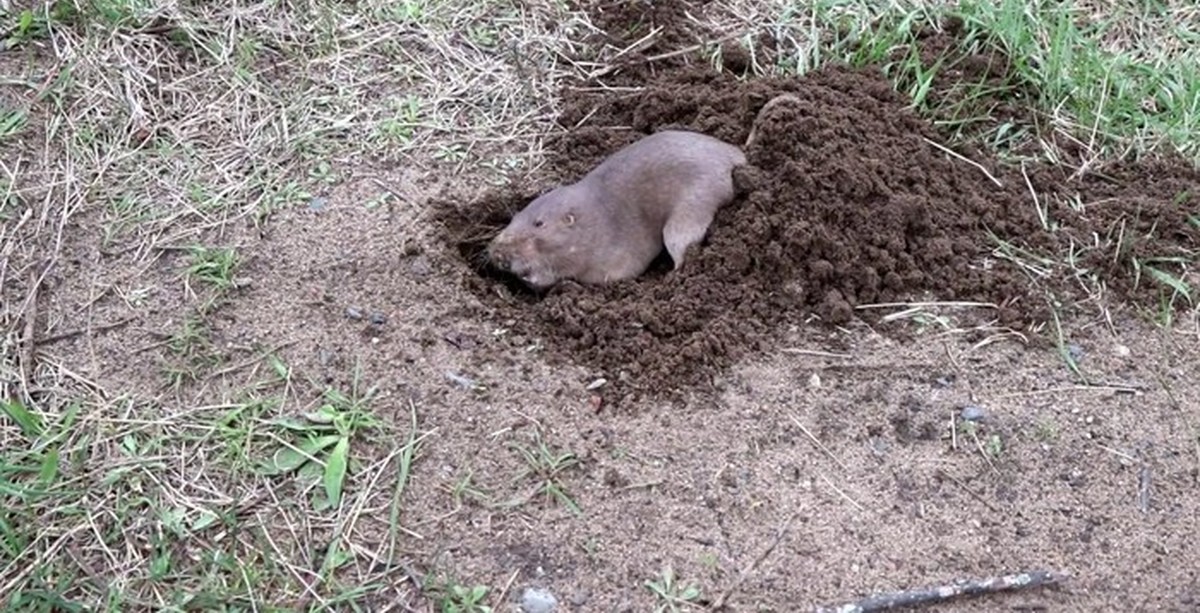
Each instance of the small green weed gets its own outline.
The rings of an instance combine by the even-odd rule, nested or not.
[[[420,23],[426,18],[429,11],[428,0],[401,0],[401,1],[388,4],[388,11],[387,16],[399,22],[406,23]]]
[[[382,425],[374,416],[367,405],[374,393],[370,389],[363,395],[358,394],[358,373],[349,396],[334,388],[327,388],[324,394],[324,401],[317,410],[298,419],[288,417],[272,420],[269,424],[279,429],[279,434],[272,437],[275,442],[275,450],[270,459],[260,464],[259,471],[263,475],[276,476],[295,473],[302,482],[323,484],[323,497],[315,494],[311,504],[319,511],[335,507],[340,503],[352,459],[351,444],[362,432],[380,429]]]
[[[239,263],[239,257],[235,249],[195,246],[188,249],[191,262],[186,271],[190,277],[207,284],[222,292],[235,286],[234,273]]]
[[[1003,441],[998,434],[992,434],[987,437],[984,447],[986,452],[993,460],[997,460],[1002,456],[1004,449]]]
[[[137,196],[125,195],[120,195],[109,200],[106,214],[106,221],[102,229],[102,245],[107,248],[115,244],[119,239],[124,238],[124,234],[152,217],[151,209],[147,203]]]
[[[74,3],[67,0],[57,0],[36,10],[30,9],[24,9],[13,15],[3,15],[7,17],[15,17],[15,22],[11,23],[0,22],[0,28],[9,31],[9,36],[4,42],[4,48],[12,48],[36,40],[41,40],[47,37],[51,23],[67,23],[76,15]]]
[[[208,328],[203,318],[194,313],[185,318],[178,331],[169,338],[167,344],[168,349],[178,357],[193,357],[211,346],[208,336]]]
[[[262,417],[277,409],[282,402],[280,398],[272,397],[256,397],[238,404],[228,409],[215,422],[215,438],[223,443],[218,458],[236,473],[252,466],[252,458],[254,451],[254,442],[260,435],[259,428],[262,423]]]
[[[1062,306],[1055,301],[1051,301],[1051,313],[1053,322],[1055,343],[1059,355],[1067,366],[1079,379],[1082,383],[1087,384],[1087,378],[1080,367],[1074,353],[1071,349],[1064,332],[1059,312]]]
[[[416,130],[420,124],[422,113],[422,100],[415,95],[409,94],[400,100],[392,117],[382,120],[377,127],[378,134],[385,140],[397,142],[402,145],[408,144],[413,138]]]
[[[120,26],[130,23],[135,23],[155,8],[153,0],[91,0],[88,4],[90,10],[89,14],[96,19],[112,27]]]
[[[448,145],[441,145],[434,154],[434,158],[442,162],[450,163],[451,162],[459,162],[467,158],[467,151],[465,147],[458,143],[453,143]]]
[[[563,485],[559,481],[560,475],[567,470],[577,466],[579,462],[575,454],[568,452],[560,452],[552,448],[542,440],[540,433],[535,433],[533,446],[528,446],[514,442],[509,445],[518,452],[526,464],[526,468],[514,481],[520,481],[532,478],[537,484],[534,492],[530,497],[542,495],[549,499],[553,499],[566,506],[576,515],[581,514],[581,510]],[[525,502],[521,500],[509,504],[519,504]]]
[[[655,595],[658,601],[655,608],[655,613],[663,613],[667,612],[676,613],[684,607],[695,606],[695,602],[701,597],[701,590],[694,585],[681,583],[676,576],[674,571],[668,564],[657,579],[648,580],[643,584],[649,591]]]
[[[1170,300],[1173,302],[1180,297],[1189,305],[1193,305],[1192,288],[1182,277],[1166,271],[1164,265],[1171,265],[1181,268],[1193,264],[1192,259],[1181,256],[1166,256],[1164,257],[1153,257],[1142,259],[1132,258],[1132,264],[1134,271],[1134,283],[1135,287],[1140,283],[1143,273],[1150,279],[1171,292]]]
[[[11,182],[5,179],[0,179],[0,221],[8,221],[12,219],[19,204],[19,200],[14,193],[14,188]]]
[[[983,455],[988,464],[995,468],[992,462],[1001,459],[1004,451],[1004,445],[1002,437],[998,434],[992,433],[981,438],[982,425],[978,422],[966,420],[959,420],[957,430],[962,436],[971,440],[976,450]]]
[[[429,592],[435,596],[439,613],[492,613],[493,608],[484,602],[490,590],[489,586],[479,585],[465,585],[453,580],[441,580],[439,581],[430,581],[426,588]]]
[[[456,508],[460,508],[464,506],[464,502],[468,500],[474,501],[485,505],[490,499],[486,491],[474,483],[472,471],[468,470],[448,488]]]
[[[470,586],[453,585],[449,587],[448,594],[441,603],[441,609],[443,613],[491,613],[492,609],[490,606],[483,604],[489,590],[487,586]]]
[[[27,112],[17,109],[8,109],[0,108],[0,143],[8,141],[24,130],[27,123]]]
[[[1035,424],[1035,429],[1034,434],[1037,439],[1044,442],[1052,441],[1058,439],[1058,427],[1054,422],[1047,418],[1040,418]]]

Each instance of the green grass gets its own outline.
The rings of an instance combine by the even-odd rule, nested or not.
[[[380,429],[381,425],[368,406],[373,391],[363,392],[357,389],[357,379],[349,395],[334,388],[324,390],[324,400],[315,411],[305,414],[302,419],[284,417],[268,422],[275,450],[259,467],[260,474],[273,477],[293,476],[301,482],[310,485],[320,484],[321,488],[314,491],[311,500],[314,510],[321,511],[337,506],[341,501],[347,475],[353,461],[358,460],[352,454],[352,443],[362,434]]]
[[[374,495],[383,466],[365,466],[356,450],[388,430],[370,411],[370,394],[354,389],[344,394],[331,388],[304,421],[294,421],[279,411],[290,380],[289,368],[276,363],[256,387],[266,395],[255,399],[168,414],[164,406],[125,398],[101,405],[96,400],[68,405],[63,413],[54,415],[12,400],[0,404],[0,426],[9,429],[0,462],[0,561],[11,584],[6,610],[89,610],[97,604],[116,610],[165,607],[216,610],[288,610],[274,606],[279,594],[300,591],[277,539],[251,518],[266,495],[273,512],[307,532],[339,505],[358,505],[361,497]],[[348,580],[352,556],[336,538],[328,543],[317,589],[323,600],[353,602],[382,586],[372,575]],[[413,463],[418,440],[414,413],[413,432],[402,456]],[[313,450],[307,442],[331,435],[337,440]],[[53,551],[67,543],[76,555],[58,558]],[[301,460],[288,453],[298,449],[311,451]],[[279,493],[282,505],[271,504],[269,491]],[[343,513],[342,522],[354,522],[356,513]],[[211,491],[208,482],[224,483],[219,491]],[[309,504],[295,504],[309,492]]]
[[[1122,6],[1103,13],[1076,3],[968,0],[954,5],[937,2],[866,2],[862,0],[819,0],[809,8],[785,10],[777,17],[793,44],[786,47],[777,70],[804,73],[830,61],[880,65],[916,108],[959,139],[971,139],[1005,152],[1058,131],[1085,144],[1089,159],[1070,159],[1052,146],[1043,154],[1060,162],[1076,165],[1154,150],[1166,144],[1195,159],[1200,159],[1196,136],[1200,127],[1200,31],[1188,28],[1195,23],[1194,8],[1182,5],[1171,9],[1151,3]],[[937,75],[963,66],[970,56],[1001,57],[1011,62],[1006,74],[997,79],[956,82],[938,101],[930,100],[931,84]],[[922,58],[917,34],[923,29],[939,32],[951,17],[961,23],[953,45],[937,56]],[[998,121],[993,115],[996,101],[1018,105],[1030,113],[1025,121]]]
[[[233,248],[210,248],[198,246],[189,249],[190,263],[187,269],[188,277],[209,285],[219,291],[224,291],[234,287],[234,273],[239,261],[238,253]]]
[[[579,460],[575,453],[560,451],[544,441],[539,431],[533,437],[532,444],[527,445],[519,442],[511,442],[510,447],[518,452],[525,464],[524,470],[515,478],[513,482],[532,482],[534,491],[528,497],[515,499],[511,504],[522,504],[528,499],[540,496],[564,505],[576,515],[580,515],[582,511],[561,481],[563,474],[570,470],[579,466]]]

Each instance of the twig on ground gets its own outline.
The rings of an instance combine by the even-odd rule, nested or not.
[[[843,471],[848,471],[848,468],[821,443],[803,424],[800,420],[790,413],[787,415],[816,446],[839,466]]]
[[[974,443],[976,448],[994,474],[999,474],[998,470],[978,436],[975,430],[973,428],[969,433]]]
[[[791,526],[798,514],[798,511],[794,511],[783,524],[772,541],[768,545],[739,575],[737,579],[715,600],[711,607],[714,611],[723,608],[727,600],[736,592],[749,576],[754,572],[779,544],[789,531]]]
[[[1068,578],[1069,574],[1046,571],[1033,571],[996,577],[961,581],[953,584],[909,590],[874,596],[856,602],[830,607],[817,607],[816,613],[866,613],[902,607],[937,604],[966,596],[977,596],[1011,590],[1040,587],[1056,584]]]
[[[784,348],[780,351],[785,354],[798,355],[844,359],[852,359],[853,355],[815,350],[810,350],[794,348]]]
[[[22,389],[28,399],[28,392],[36,372],[36,367],[34,362],[37,342],[36,333],[37,306],[39,289],[53,262],[48,261],[31,275],[31,285],[23,308],[24,327],[23,332],[20,371]]]
[[[637,489],[651,489],[665,483],[666,481],[662,479],[628,484],[617,489],[620,491],[627,491]]]
[[[1036,390],[1009,392],[993,396],[994,399],[1010,398],[1027,396],[1062,393],[1085,391],[1107,391],[1117,393],[1137,395],[1144,393],[1145,388],[1137,385],[1105,384],[1096,383],[1066,386]]]
[[[993,505],[980,494],[976,492],[961,481],[943,470],[938,469],[936,474],[949,480],[961,488],[994,513],[999,514],[1001,513],[999,509]]]
[[[864,507],[854,500],[834,483],[825,475],[821,474],[820,476],[827,485],[858,510],[861,511],[865,511]]]
[[[1143,465],[1139,473],[1138,507],[1143,514],[1149,513],[1151,502],[1151,468],[1147,465]]]
[[[521,569],[513,570],[513,572],[504,586],[497,599],[497,603],[503,603],[507,594],[511,588]]]
[[[106,324],[95,326],[88,329],[77,329],[55,334],[35,341],[38,346],[49,345],[60,341],[69,339],[82,334],[97,332],[102,332],[123,326],[135,321],[135,318],[130,317]]]
[[[914,302],[895,302],[881,303],[861,304],[854,307],[857,310],[904,307],[908,308],[915,307],[972,307],[993,309],[997,309],[1000,307],[993,303],[985,302],[963,301],[931,301],[925,302],[918,301]]]
[[[265,358],[276,353],[282,349],[293,345],[297,341],[288,341],[275,346],[267,351],[256,355],[212,373],[204,377],[204,380],[209,380],[229,374],[260,362]]]
[[[721,44],[744,34],[739,32],[725,35],[712,40],[692,45],[671,51],[643,58],[637,61],[632,61],[618,64],[612,63],[587,75],[585,80],[589,81],[609,74],[623,68],[636,64],[650,64],[695,52],[708,46]],[[614,60],[625,54],[641,41],[617,54],[613,59]],[[657,30],[651,34],[658,34]]]
[[[925,142],[949,155],[967,163],[975,167],[985,174],[987,178],[993,182],[997,186],[1002,188],[1003,184],[995,177],[982,165],[956,152],[927,138],[922,138]]]
[[[1020,169],[1026,185],[1033,199],[1035,210],[1039,218],[1039,220],[1044,230],[1049,231],[1050,229],[1046,210],[1042,208],[1042,204],[1029,178],[1024,162],[1022,162]]]

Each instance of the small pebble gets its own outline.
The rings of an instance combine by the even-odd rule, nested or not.
[[[474,380],[451,371],[447,371],[445,374],[447,379],[464,389],[472,389],[477,386],[477,382]]]
[[[320,196],[315,196],[310,200],[309,205],[309,210],[318,212],[325,209],[328,203],[327,198]]]
[[[351,306],[345,309],[345,316],[350,319],[355,320],[359,320],[363,318],[363,314],[362,310],[357,307]]]
[[[986,412],[983,408],[973,405],[969,405],[961,409],[960,416],[963,420],[971,422],[976,422],[984,420],[986,416]]]
[[[885,456],[889,450],[890,446],[889,442],[883,438],[873,437],[870,441],[870,447],[875,456],[881,457]]]
[[[808,382],[808,386],[812,389],[816,389],[821,387],[821,378],[817,373],[813,373],[810,377]]]
[[[593,391],[598,389],[603,386],[607,383],[607,379],[603,378],[597,378],[586,386],[586,391]]]
[[[375,312],[371,314],[369,319],[370,323],[377,326],[381,326],[386,323],[387,319],[382,313]]]
[[[1074,344],[1068,344],[1067,348],[1067,352],[1072,361],[1079,362],[1084,356],[1084,349],[1080,345]]]
[[[547,590],[536,588],[527,588],[524,592],[521,598],[520,608],[523,613],[550,613],[556,610],[557,604],[557,600],[555,596]]]
[[[570,597],[571,604],[578,608],[583,607],[588,601],[591,595],[589,591],[585,589],[580,590],[576,590]]]
[[[1131,355],[1131,351],[1128,346],[1122,345],[1115,345],[1114,351],[1118,357],[1127,357]]]
[[[428,258],[426,255],[420,255],[412,260],[410,264],[410,268],[413,273],[419,276],[426,276],[432,273],[433,270]]]
[[[933,387],[938,388],[946,388],[951,386],[955,380],[955,376],[953,374],[949,375],[944,375],[936,377],[933,381]]]

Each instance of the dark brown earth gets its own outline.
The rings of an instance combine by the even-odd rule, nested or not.
[[[566,130],[551,141],[553,173],[561,183],[578,179],[608,154],[646,134],[669,127],[697,130],[732,143],[744,143],[758,111],[772,97],[788,91],[802,102],[778,106],[757,121],[761,136],[747,153],[749,166],[736,173],[741,195],[717,215],[703,250],[681,271],[669,275],[661,265],[639,280],[600,288],[566,284],[540,297],[528,295],[519,285],[483,268],[482,247],[509,216],[550,185],[524,185],[485,197],[465,209],[441,205],[448,239],[481,274],[464,282],[520,335],[543,339],[549,357],[577,361],[628,390],[666,392],[694,386],[705,387],[729,364],[772,343],[781,329],[815,317],[828,325],[843,325],[855,317],[877,322],[877,311],[855,310],[863,305],[924,300],[992,303],[1000,324],[1019,329],[1039,326],[1050,318],[1050,296],[1065,309],[1087,297],[1076,276],[1103,281],[1117,298],[1156,308],[1164,290],[1134,268],[1133,259],[1168,258],[1193,252],[1200,236],[1195,212],[1200,201],[1200,174],[1184,160],[1158,159],[1126,164],[1071,180],[1066,170],[1046,166],[1008,167],[974,148],[969,155],[999,180],[1000,186],[978,168],[933,146],[946,138],[914,112],[877,70],[830,66],[800,78],[762,78],[744,81],[729,73],[677,63],[671,71],[657,63],[624,69],[618,79],[627,85],[641,75],[646,84],[635,93],[598,94],[567,89],[560,124]],[[998,243],[990,237],[1054,261],[1042,276],[993,255]],[[967,64],[985,72],[998,64],[991,58]],[[1045,226],[1037,213],[1038,202],[1048,211]],[[1078,272],[1064,268],[1073,251]],[[670,12],[659,6],[653,18]]]

